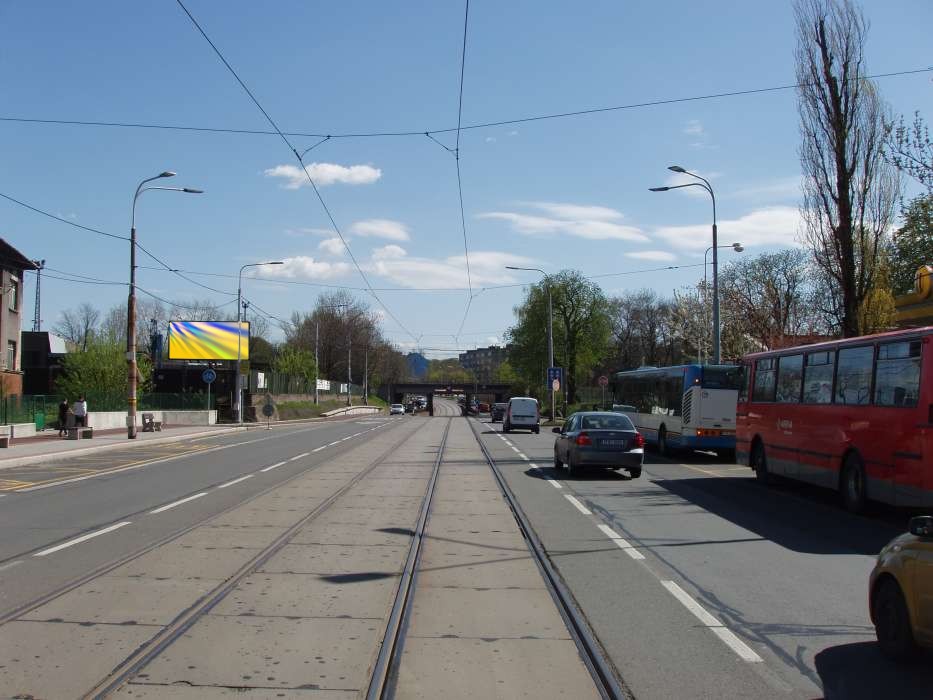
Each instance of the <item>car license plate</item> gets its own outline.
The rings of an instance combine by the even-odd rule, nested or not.
[[[604,439],[600,441],[600,446],[605,449],[625,449],[626,445],[626,440],[622,439]]]

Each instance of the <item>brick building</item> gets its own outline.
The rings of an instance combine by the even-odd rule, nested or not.
[[[37,265],[4,240],[0,238],[0,353],[0,387],[5,395],[21,395],[23,381],[21,363],[21,334],[23,310],[23,279],[25,270],[37,270]]]

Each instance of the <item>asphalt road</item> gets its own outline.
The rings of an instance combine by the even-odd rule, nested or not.
[[[37,467],[34,476],[39,488],[7,494],[0,498],[0,621],[16,609],[108,564],[141,551],[316,466],[405,417],[363,417],[331,423],[297,424],[174,443],[171,454],[148,455],[153,461],[142,461],[133,448],[102,453],[94,458],[97,469],[117,468],[121,470],[75,476],[73,469],[86,467],[86,461],[66,457],[54,464]]]
[[[573,479],[553,466],[553,434],[501,433],[501,426],[482,420],[483,438],[502,468],[522,507],[635,698],[711,697],[933,698],[933,655],[907,666],[890,663],[877,650],[867,608],[867,579],[878,549],[906,526],[904,515],[892,511],[859,518],[840,510],[831,494],[792,483],[769,489],[756,484],[749,468],[717,462],[714,457],[696,453],[679,455],[679,463],[649,453],[642,477],[634,480],[612,471],[595,471]]]

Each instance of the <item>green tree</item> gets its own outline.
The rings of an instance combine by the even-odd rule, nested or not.
[[[91,397],[103,395],[125,397],[128,391],[127,372],[127,362],[125,358],[125,345],[109,340],[90,338],[85,351],[69,353],[63,357],[63,373],[56,383],[58,392],[73,400],[82,394]],[[151,382],[151,363],[148,357],[138,353],[138,390],[142,392],[149,389]]]
[[[549,285],[553,302],[555,363],[564,367],[569,403],[576,402],[577,386],[610,350],[611,327],[609,303],[600,287],[576,271],[565,270],[529,287],[524,302],[516,308],[517,324],[507,331],[511,344],[509,361],[521,377],[532,387],[539,387],[538,393],[543,392],[547,362],[547,332],[548,312],[547,285]]]
[[[472,374],[460,365],[459,360],[454,358],[439,360],[429,360],[428,370],[426,376],[426,381],[430,382],[445,383],[468,383],[472,384],[474,378]]]
[[[894,234],[889,256],[890,260],[890,274],[893,291],[897,295],[910,293],[914,289],[916,272],[920,266],[933,263],[933,193],[916,197],[903,210],[903,224]]]
[[[279,353],[274,362],[274,368],[276,372],[296,377],[300,377],[313,388],[316,379],[317,369],[312,352],[286,345]]]

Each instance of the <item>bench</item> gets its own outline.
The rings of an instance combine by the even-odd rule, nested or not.
[[[88,427],[74,426],[66,428],[67,434],[67,439],[73,440],[82,439],[89,439],[93,438],[93,427]]]
[[[154,420],[154,414],[150,413],[143,413],[142,415],[143,429],[142,427],[143,432],[154,432],[163,430],[162,429],[163,422]]]

